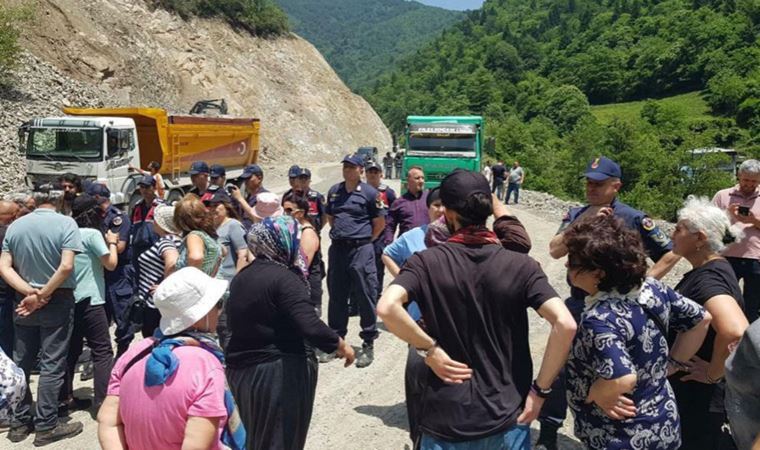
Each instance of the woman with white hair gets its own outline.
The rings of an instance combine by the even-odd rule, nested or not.
[[[720,253],[726,245],[742,237],[741,230],[731,226],[727,213],[703,198],[690,197],[678,213],[678,222],[672,236],[674,253],[687,259],[692,266],[692,270],[686,273],[675,288],[680,294],[704,306],[713,318],[710,329],[701,347],[695,356],[688,361],[672,361],[670,381],[674,391],[681,416],[683,449],[711,449],[730,448],[731,437],[724,435],[723,426],[727,421],[723,405],[724,387],[723,381],[726,360],[730,353],[729,348],[739,340],[747,327],[748,323],[742,310],[743,300],[738,282],[730,264]],[[671,331],[669,342],[675,337]]]

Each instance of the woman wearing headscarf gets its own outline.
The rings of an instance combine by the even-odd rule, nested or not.
[[[680,294],[693,300],[708,310],[714,319],[702,346],[691,360],[682,360],[677,373],[673,374],[670,378],[681,415],[683,443],[683,449],[703,449],[716,450],[733,447],[732,439],[725,430],[727,421],[724,405],[724,386],[723,379],[726,360],[730,352],[729,347],[739,341],[748,325],[743,309],[743,299],[740,287],[730,264],[720,253],[726,244],[734,242],[740,235],[740,231],[732,227],[726,212],[711,203],[707,199],[689,198],[678,213],[678,221],[672,236],[674,253],[683,257],[692,265],[692,270],[686,273],[675,288]]]
[[[695,302],[687,299],[654,278],[645,278],[647,269],[646,256],[638,233],[627,228],[621,219],[611,216],[582,219],[565,232],[565,243],[568,249],[567,271],[570,283],[588,294],[567,364],[568,382],[567,399],[575,418],[575,435],[590,449],[598,450],[649,449],[675,450],[681,448],[679,419],[674,396],[666,377],[670,361],[686,361],[695,353],[705,336],[711,315]],[[678,333],[678,337],[669,349],[666,330]]]
[[[237,450],[245,448],[245,429],[241,426],[232,394],[226,386],[223,354],[213,335],[219,314],[220,300],[229,282],[212,278],[194,267],[187,267],[171,274],[156,289],[154,301],[161,314],[160,327],[155,336],[136,343],[118,360],[113,369],[106,399],[98,414],[98,437],[102,450],[129,450],[177,449],[220,450],[227,447]]]
[[[266,218],[252,226],[247,240],[255,259],[232,280],[227,308],[231,339],[226,349],[227,363],[227,377],[240,409],[240,414],[247,431],[246,449],[251,450],[296,450],[304,447],[312,412],[317,380],[317,363],[315,355],[306,348],[310,345],[327,353],[336,352],[339,357],[346,357],[346,367],[354,361],[354,352],[349,345],[319,319],[309,297],[306,266],[300,253],[298,224],[289,216]]]

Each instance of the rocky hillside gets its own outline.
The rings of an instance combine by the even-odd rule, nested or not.
[[[297,36],[271,40],[255,38],[244,32],[234,30],[222,21],[198,19],[187,22],[162,10],[150,10],[142,0],[37,0],[34,23],[25,29],[22,44],[28,53],[19,67],[15,89],[0,92],[0,157],[4,163],[0,172],[0,192],[8,190],[23,177],[23,167],[15,151],[16,128],[24,119],[40,115],[57,113],[62,105],[159,106],[185,114],[198,99],[226,98],[232,114],[259,117],[262,122],[263,159],[270,161],[301,163],[330,160],[366,144],[390,149],[391,136],[373,109],[344,85],[314,47]]]

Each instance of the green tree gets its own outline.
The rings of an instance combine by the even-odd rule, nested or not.
[[[18,42],[21,32],[22,25],[33,17],[33,10],[31,6],[21,7],[13,7],[0,4],[0,84],[5,84],[11,82],[11,72],[17,63],[21,48]]]

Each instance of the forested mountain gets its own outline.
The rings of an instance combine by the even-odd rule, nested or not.
[[[760,44],[760,3],[752,0],[487,0],[480,10],[468,13],[467,18],[401,64],[398,70],[377,82],[366,96],[395,133],[401,133],[406,114],[483,114],[488,118],[487,134],[497,138],[495,158],[521,158],[532,175],[532,187],[560,195],[580,197],[583,189],[576,177],[588,157],[604,153],[623,161],[626,186],[625,197],[660,214],[671,214],[686,193],[711,194],[716,185],[730,182],[724,175],[707,171],[699,181],[682,177],[684,165],[707,164],[703,161],[691,161],[688,151],[696,147],[735,146],[749,155],[760,153]],[[662,97],[699,90],[715,116],[692,121],[670,103],[647,101],[638,121],[618,120],[603,124],[592,117],[590,105]]]
[[[446,9],[462,11],[478,9],[482,4],[484,0],[408,0],[411,1],[416,1],[423,4],[442,8]]]
[[[401,0],[275,0],[288,15],[295,31],[316,46],[346,83],[355,90],[365,87],[395,65],[399,61],[439,36],[443,29],[464,18],[463,13],[426,6],[420,3]]]

